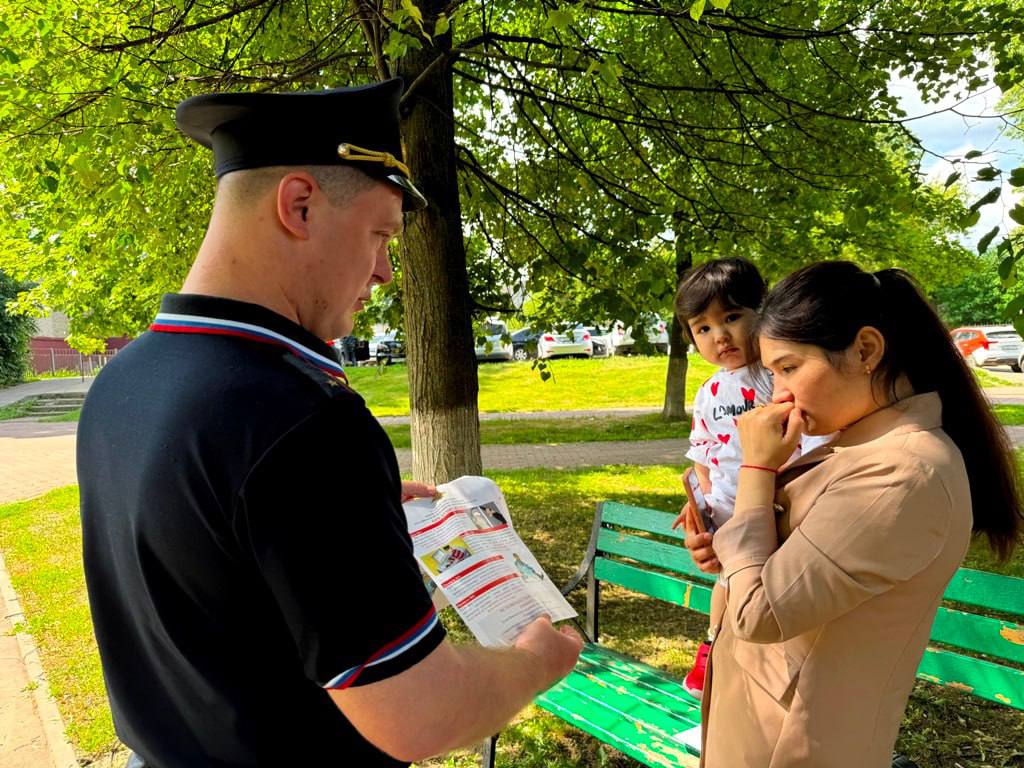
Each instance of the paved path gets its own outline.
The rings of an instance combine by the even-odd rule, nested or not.
[[[87,392],[94,378],[87,376],[84,380],[79,377],[48,379],[16,385],[12,387],[0,389],[0,406],[7,405],[28,397],[44,394],[72,392]]]
[[[56,487],[72,484],[77,481],[75,469],[75,434],[78,423],[45,423],[17,420],[0,423],[0,504],[38,496]]]
[[[485,469],[511,469],[541,467],[557,469],[614,464],[648,465],[681,463],[685,448],[683,438],[640,441],[614,441],[582,443],[515,445],[485,445],[481,446],[482,462]],[[398,449],[396,452],[401,472],[412,472],[412,449]]]

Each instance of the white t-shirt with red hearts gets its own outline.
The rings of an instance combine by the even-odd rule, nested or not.
[[[709,378],[698,390],[693,405],[693,423],[689,439],[691,446],[685,456],[693,461],[708,467],[712,489],[706,497],[712,511],[712,519],[718,528],[733,516],[737,487],[737,480],[742,457],[736,423],[737,417],[759,405],[770,403],[772,386],[771,375],[761,366],[755,364],[732,370],[721,369]]]

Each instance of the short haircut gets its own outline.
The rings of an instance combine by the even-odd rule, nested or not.
[[[710,261],[690,271],[680,284],[675,301],[675,313],[689,342],[695,343],[687,321],[704,312],[713,301],[718,300],[726,309],[745,308],[757,311],[764,297],[766,286],[763,277],[751,262],[735,256]]]
[[[251,203],[275,187],[286,174],[297,171],[309,173],[316,181],[332,206],[344,207],[361,193],[379,182],[360,170],[349,165],[319,165],[315,166],[273,166],[240,170],[225,174],[218,181],[217,196],[233,203]]]

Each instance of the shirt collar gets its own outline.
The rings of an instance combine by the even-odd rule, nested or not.
[[[220,297],[196,294],[165,294],[161,299],[160,314],[175,314],[214,318],[243,323],[261,327],[280,335],[331,359],[336,359],[335,353],[327,343],[293,321],[261,305]]]

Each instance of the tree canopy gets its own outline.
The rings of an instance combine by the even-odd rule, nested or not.
[[[675,285],[669,241],[684,236],[695,253],[747,253],[774,273],[820,257],[853,256],[872,263],[911,263],[926,280],[955,264],[941,231],[957,224],[947,205],[937,220],[934,193],[917,186],[916,152],[887,87],[894,71],[914,76],[923,94],[938,97],[961,83],[976,86],[987,48],[1009,43],[1015,24],[1008,4],[884,3],[583,3],[449,4],[425,28],[423,10],[415,4],[247,2],[230,4],[187,2],[146,9],[135,4],[66,0],[42,6],[7,4],[0,55],[0,122],[6,139],[4,205],[14,226],[4,230],[4,264],[39,282],[22,303],[65,309],[79,340],[139,330],[149,321],[159,295],[180,283],[201,236],[212,189],[208,157],[186,146],[171,124],[174,103],[203,89],[317,88],[387,75],[410,49],[430,48],[439,32],[452,34],[451,50],[438,52],[435,66],[451,66],[455,84],[455,124],[462,204],[474,301],[482,312],[511,308],[506,285],[534,295],[553,320],[580,313],[611,318],[664,307]]]
[[[431,412],[435,427],[457,411],[475,425],[475,383],[460,372],[472,369],[471,317],[516,310],[511,294],[528,295],[540,321],[635,319],[644,311],[666,310],[684,265],[713,255],[746,254],[772,276],[817,258],[854,258],[870,266],[907,266],[928,283],[953,282],[972,265],[952,235],[974,217],[955,193],[922,184],[919,147],[888,87],[894,76],[913,78],[925,100],[980,86],[989,66],[1008,90],[1019,81],[1020,1],[975,2],[834,0],[814,3],[753,0],[524,2],[319,0],[174,0],[161,6],[91,0],[55,0],[44,5],[8,2],[0,26],[0,110],[5,226],[0,235],[0,266],[37,284],[19,299],[23,309],[60,308],[70,315],[76,345],[146,327],[161,293],[179,286],[202,236],[213,189],[209,156],[188,146],[172,125],[173,106],[184,97],[210,90],[316,89],[403,74],[408,84],[402,107],[410,165],[432,195],[432,208],[411,217],[398,257],[401,275],[431,301],[404,309],[411,361],[426,360],[428,340],[454,327],[451,349],[433,348],[432,380],[412,381],[412,401]],[[401,284],[385,294],[398,313]]]

